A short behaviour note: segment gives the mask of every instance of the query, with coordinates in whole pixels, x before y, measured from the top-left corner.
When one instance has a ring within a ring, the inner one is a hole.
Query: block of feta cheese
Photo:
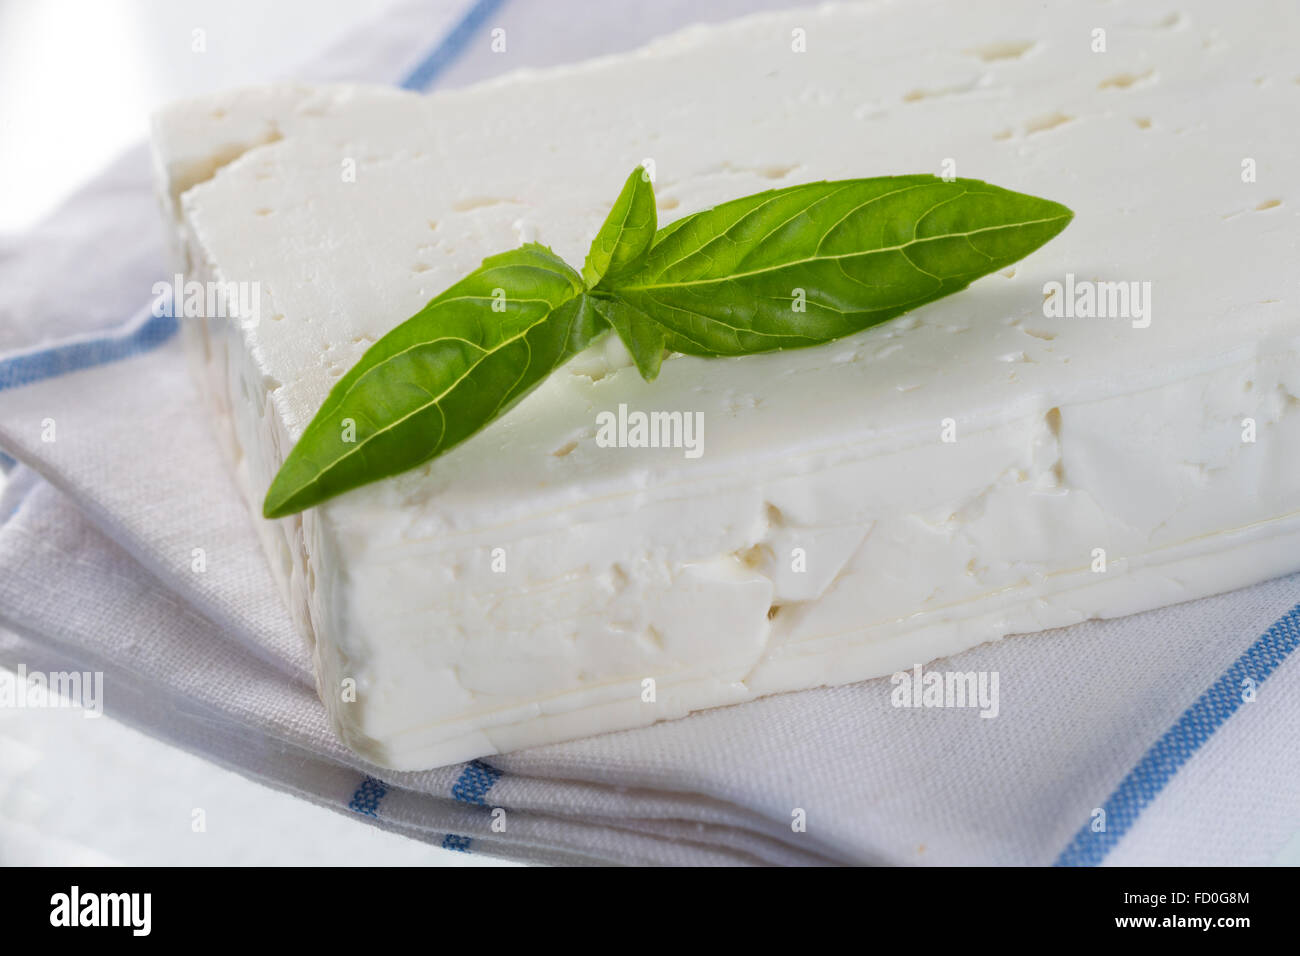
[[[879,677],[994,639],[1198,598],[1300,569],[1300,199],[1293,168],[1300,146],[1296,8],[1268,2],[1270,29],[1211,0],[1184,0],[1172,9],[1011,0],[992,14],[960,2],[881,3],[801,10],[686,31],[633,53],[425,96],[380,87],[271,85],[176,103],[155,119],[155,157],[178,270],[192,281],[256,283],[257,320],[181,319],[185,335],[242,489],[300,629],[314,644],[319,692],[341,737],[362,756],[389,768],[416,769],[648,723],[768,694]],[[282,461],[335,382],[372,343],[490,255],[536,239],[577,267],[631,167],[653,159],[661,223],[757,191],[808,181],[921,172],[977,178],[1067,204],[1077,215],[1067,231],[1017,265],[890,323],[822,347],[735,359],[668,358],[656,383],[644,383],[615,339],[600,340],[486,430],[434,462],[274,523],[260,518],[260,501]],[[599,422],[621,412],[700,413],[699,447],[608,447]]]

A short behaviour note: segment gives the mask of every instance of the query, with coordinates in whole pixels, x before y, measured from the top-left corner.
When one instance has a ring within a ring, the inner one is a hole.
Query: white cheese
[[[275,523],[257,520],[300,627],[315,641],[319,690],[342,737],[365,758],[411,770],[670,718],[768,693],[877,677],[1002,636],[1160,607],[1300,569],[1300,327],[1295,280],[1300,202],[1291,169],[1298,151],[1295,7],[1270,3],[1270,31],[1210,0],[1187,0],[1167,19],[1137,9],[1012,0],[991,19],[976,5],[930,2],[805,10],[687,31],[637,53],[427,97],[373,87],[265,87],[173,105],[156,120],[156,154],[180,267],[193,279],[260,282],[262,320],[251,328],[215,319],[183,323],[254,514],[273,475],[332,385],[373,342],[489,255],[535,238],[577,266],[631,167],[653,158],[661,222],[763,189],[815,180],[930,171],[977,178],[1065,203],[1077,212],[1070,229],[1014,268],[894,322],[824,347],[734,360],[669,359],[655,384],[641,382],[617,342],[599,342],[480,435],[435,462]],[[703,414],[703,450],[601,447],[598,414],[626,409]],[[1044,290],[1068,282],[1150,282],[1145,318],[1045,316]]]

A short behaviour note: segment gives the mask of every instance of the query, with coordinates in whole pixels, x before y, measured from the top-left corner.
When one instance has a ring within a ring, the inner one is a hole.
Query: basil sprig
[[[293,514],[352,488],[409,470],[461,443],[512,407],[558,367],[612,327],[647,382],[656,378],[666,351],[708,357],[744,355],[824,344],[963,289],[975,279],[1016,262],[1064,230],[1074,214],[1059,204],[976,181],[919,175],[811,183],[757,194],[690,215],[656,231],[656,208],[650,176],[640,166],[632,172],[592,245],[581,276],[545,247],[532,243],[491,258],[375,343],[333,388],[272,482],[262,509],[268,519]]]

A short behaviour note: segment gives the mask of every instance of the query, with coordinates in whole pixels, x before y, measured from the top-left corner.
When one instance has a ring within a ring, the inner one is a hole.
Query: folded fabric
[[[106,714],[266,784],[409,836],[455,849],[550,863],[721,864],[926,864],[1265,863],[1300,826],[1300,663],[1300,575],[1152,613],[1006,640],[928,665],[924,671],[996,679],[997,696],[983,707],[898,706],[901,682],[887,679],[773,697],[653,726],[421,773],[395,773],[367,765],[335,739],[314,690],[309,649],[294,631],[193,384],[171,319],[156,319],[146,305],[149,287],[164,271],[145,155],[136,150],[75,199],[28,243],[10,244],[0,259],[0,389],[0,449],[21,462],[0,499],[0,628],[0,663],[33,671],[102,670]],[[420,60],[411,37],[431,36],[424,8],[402,7],[348,42],[348,76],[379,76],[388,63]],[[513,8],[481,3],[442,15],[451,37],[413,69],[421,86],[464,40]],[[58,262],[96,262],[96,279],[44,293],[12,280],[48,267]],[[679,26],[687,7],[670,4],[661,28]],[[136,316],[101,332],[109,317]]]

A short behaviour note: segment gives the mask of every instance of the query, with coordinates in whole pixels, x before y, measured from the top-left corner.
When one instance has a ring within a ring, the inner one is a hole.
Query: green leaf
[[[603,319],[612,327],[631,353],[636,367],[645,381],[654,381],[659,372],[666,347],[666,329],[622,299],[617,298],[593,297],[594,306]]]
[[[454,447],[505,412],[607,327],[596,313],[577,273],[545,247],[531,244],[485,260],[480,268],[431,301],[423,310],[377,341],[335,386],[274,479],[264,502],[263,515],[272,519],[297,512],[347,490],[411,469]]]
[[[639,165],[631,173],[591,246],[583,270],[583,278],[588,289],[596,288],[602,281],[638,264],[655,237],[657,215],[652,185],[647,171]]]
[[[821,344],[878,323],[963,288],[975,279],[1017,261],[1064,229],[1074,215],[1062,205],[974,181],[912,176],[815,183],[758,194],[685,217],[656,232],[655,196],[648,177],[640,167],[631,174],[593,244],[581,276],[546,248],[534,243],[489,259],[371,347],[333,389],[272,482],[262,509],[269,519],[291,514],[352,488],[406,471],[447,451],[502,415],[557,368],[612,326],[648,382],[658,375],[665,349],[703,356],[733,356]]]
[[[731,356],[818,345],[867,328],[966,287],[977,278],[1010,265],[1051,239],[1067,226],[1074,214],[1059,204],[975,181],[917,175],[814,183],[757,194],[686,217],[661,231],[641,265],[607,283],[605,291],[663,327],[669,349],[702,356]],[[650,335],[634,328],[623,339]]]
[[[621,274],[640,266],[655,239],[657,215],[652,183],[646,170],[640,166],[633,170],[591,246],[582,274],[589,290],[599,290],[618,279]],[[665,349],[666,330],[623,299],[598,295],[594,304],[600,315],[612,326],[632,355],[636,366],[645,380],[652,381],[657,377]]]

